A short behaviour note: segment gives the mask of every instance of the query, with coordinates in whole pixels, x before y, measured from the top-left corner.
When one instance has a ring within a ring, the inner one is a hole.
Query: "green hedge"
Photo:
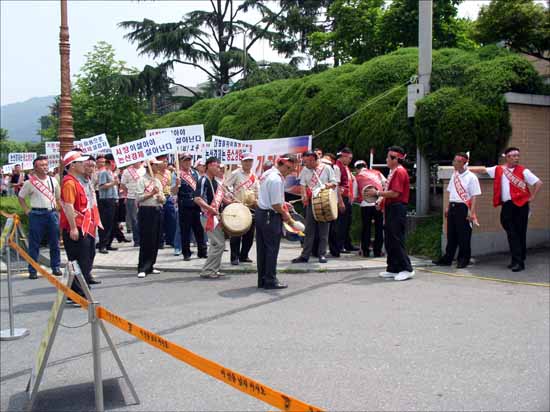
[[[432,93],[418,102],[415,120],[407,120],[406,87],[402,88],[390,96],[370,106],[353,118],[318,137],[314,144],[333,152],[345,145],[351,145],[358,157],[367,157],[371,146],[379,152],[392,144],[402,144],[412,153],[419,144],[431,158],[448,158],[450,153],[460,150],[471,150],[473,158],[480,162],[493,162],[510,133],[508,114],[503,98],[504,92],[544,93],[549,91],[529,62],[521,56],[492,46],[470,51],[455,49],[441,49],[433,52]],[[395,86],[405,83],[417,70],[417,48],[404,48],[390,54],[375,58],[360,65],[349,64],[297,79],[281,80],[229,94],[222,98],[201,100],[186,110],[168,114],[152,121],[152,127],[167,127],[203,123],[207,135],[217,134],[240,139],[271,138],[318,133],[365,105],[370,99]]]

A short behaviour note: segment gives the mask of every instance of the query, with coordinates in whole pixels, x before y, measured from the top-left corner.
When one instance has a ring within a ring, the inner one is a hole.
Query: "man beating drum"
[[[305,167],[299,175],[302,194],[302,200],[303,204],[306,209],[306,220],[305,239],[303,249],[300,256],[292,260],[292,263],[307,263],[313,251],[313,247],[316,229],[319,235],[318,254],[319,263],[327,263],[326,254],[328,239],[330,219],[324,219],[317,215],[317,208],[314,212],[313,205],[314,200],[323,196],[327,197],[327,205],[320,205],[321,208],[327,207],[330,208],[330,192],[322,192],[328,190],[333,191],[336,187],[336,180],[333,169],[327,165],[319,161],[316,153],[312,151],[307,151],[302,156]],[[336,192],[333,193],[334,203],[333,208],[336,209]],[[337,216],[333,216],[333,221]]]
[[[259,180],[252,171],[254,156],[251,152],[244,153],[241,162],[241,167],[232,172],[229,178],[226,180],[225,185],[238,201],[242,203],[250,209],[253,214],[257,206],[258,193],[259,189]],[[231,265],[237,265],[241,262],[251,263],[252,261],[248,255],[254,240],[255,226],[253,221],[248,231],[243,236],[235,236],[230,239],[231,257]]]
[[[258,288],[271,289],[282,289],[288,287],[276,278],[276,268],[282,232],[282,222],[291,220],[288,210],[288,206],[285,202],[284,185],[285,177],[294,172],[298,161],[294,155],[286,154],[277,159],[274,167],[263,173],[260,182],[258,208],[256,212],[256,233],[258,281]]]

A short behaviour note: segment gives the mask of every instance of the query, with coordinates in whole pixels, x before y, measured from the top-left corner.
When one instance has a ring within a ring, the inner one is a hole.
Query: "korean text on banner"
[[[103,153],[110,153],[110,146],[106,135],[104,134],[97,135],[89,138],[81,139],[80,142],[80,146],[84,154]]]
[[[119,145],[111,148],[116,164],[118,168],[124,167],[150,158],[173,153],[175,149],[175,143],[172,134],[163,134],[153,137],[147,137]]]
[[[59,154],[60,150],[60,142],[58,141],[48,141],[46,142],[45,143],[45,151],[46,155],[50,155]]]
[[[2,165],[2,173],[5,174],[11,174],[15,165],[12,164]]]
[[[222,163],[227,165],[240,164],[243,153],[253,151],[253,141],[244,141],[218,136],[212,136],[212,140],[210,146],[209,154],[218,158]]]
[[[35,152],[26,152],[24,153],[9,153],[8,156],[8,163],[11,164],[21,164],[24,162],[31,162],[37,157],[37,153]]]
[[[175,143],[177,152],[182,153],[187,152],[196,155],[202,154],[202,145],[205,141],[204,128],[202,124],[197,125],[192,125],[168,128],[158,129],[146,130],[146,137],[153,137],[168,134],[173,136]]]

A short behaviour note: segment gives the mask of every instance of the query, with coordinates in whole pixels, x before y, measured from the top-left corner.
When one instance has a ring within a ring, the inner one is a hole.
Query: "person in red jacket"
[[[88,160],[90,156],[85,156],[79,151],[70,151],[63,158],[64,166],[67,172],[63,179],[61,189],[61,214],[60,225],[64,244],[68,260],[72,261],[76,260],[84,278],[88,284],[92,284],[93,280],[90,274],[95,253],[95,241],[96,229],[100,224],[99,213],[96,206],[91,202],[84,186],[86,181],[84,162]],[[83,292],[76,280],[72,283],[72,290],[84,297]]]
[[[494,207],[502,206],[500,217],[502,227],[506,230],[512,261],[507,267],[515,272],[524,271],[526,256],[526,242],[529,213],[529,202],[534,200],[542,185],[542,181],[528,169],[519,164],[520,150],[516,147],[509,147],[504,152],[505,164],[484,169],[494,180],[493,203]],[[533,192],[530,191],[529,186],[533,186]]]

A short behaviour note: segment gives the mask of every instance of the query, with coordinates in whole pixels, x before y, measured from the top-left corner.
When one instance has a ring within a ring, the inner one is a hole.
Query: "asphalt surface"
[[[166,272],[137,280],[134,270],[123,269],[116,271],[95,271],[104,282],[91,290],[95,298],[108,309],[196,353],[304,401],[327,410],[454,410],[503,410],[546,411],[550,409],[550,288],[450,276],[418,270],[414,280],[402,282],[379,279],[376,269],[340,272],[283,274],[279,277],[291,286],[284,291],[261,291],[255,288],[256,274],[234,274],[227,280],[204,281],[195,273]],[[107,410],[150,411],[243,411],[271,410],[275,408],[248,396],[108,325],[109,330],[142,402],[136,406],[109,352],[102,356],[105,385],[105,406]],[[69,327],[60,327],[40,389],[35,410],[54,411],[93,411],[93,375],[90,331],[85,310],[66,307],[62,323]],[[0,410],[24,410],[25,388],[56,291],[45,279],[31,281],[18,274],[14,277],[15,325],[31,329],[31,335],[17,341],[0,341]],[[507,280],[549,283],[548,249],[530,253],[527,271],[516,274],[506,271],[504,256],[482,259],[466,271],[447,268],[428,268],[470,276],[489,276]],[[6,274],[0,276],[0,329],[8,328]]]

